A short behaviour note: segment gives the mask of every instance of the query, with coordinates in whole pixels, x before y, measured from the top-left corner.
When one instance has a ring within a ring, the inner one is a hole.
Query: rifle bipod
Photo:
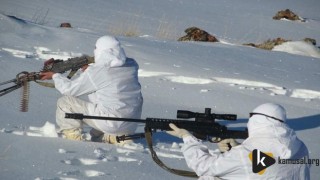
[[[145,133],[136,133],[138,134],[128,135],[116,136],[116,139],[118,143],[121,141],[123,141],[135,139],[145,138]]]
[[[29,94],[29,82],[32,81],[37,81],[35,80],[39,79],[39,73],[37,73],[33,72],[31,73],[24,71],[17,74],[15,79],[10,80],[5,82],[0,83],[0,87],[2,85],[10,84],[8,83],[14,83],[15,85],[0,90],[0,96],[2,96],[11,92],[21,87],[23,88],[22,91],[22,96],[20,106],[20,110],[21,112],[25,112],[28,110]]]

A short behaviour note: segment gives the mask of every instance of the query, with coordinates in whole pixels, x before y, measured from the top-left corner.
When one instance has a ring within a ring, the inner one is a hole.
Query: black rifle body
[[[108,120],[117,121],[121,121],[141,123],[145,123],[145,130],[153,132],[159,130],[163,131],[172,130],[169,126],[170,123],[174,123],[177,127],[185,129],[194,133],[205,135],[207,137],[218,137],[222,139],[232,138],[237,139],[245,139],[248,137],[248,133],[246,130],[240,131],[242,130],[230,130],[225,126],[221,125],[216,122],[200,122],[185,120],[172,119],[154,118],[146,118],[145,120],[141,119],[121,118],[111,117],[91,116],[87,116],[82,114],[74,113],[66,113],[66,118],[82,120],[85,119]]]
[[[84,55],[80,57],[69,58],[68,60],[55,60],[51,59],[54,61],[46,63],[44,66],[42,71],[51,71],[57,73],[63,73],[70,70],[72,71],[76,71],[82,67],[83,66],[94,62],[94,59],[95,58]]]

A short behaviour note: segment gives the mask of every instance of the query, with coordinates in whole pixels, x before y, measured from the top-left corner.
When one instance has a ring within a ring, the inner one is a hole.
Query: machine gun
[[[20,111],[25,112],[29,111],[28,110],[29,94],[29,81],[33,81],[43,86],[50,87],[54,87],[53,83],[40,82],[40,73],[41,72],[45,72],[50,71],[57,73],[64,73],[68,71],[70,71],[68,78],[70,79],[77,71],[79,69],[83,66],[94,62],[94,58],[85,55],[80,57],[70,58],[69,59],[64,61],[65,60],[56,59],[58,60],[51,59],[45,62],[43,67],[41,71],[39,72],[27,72],[25,71],[18,73],[14,79],[0,83],[0,86],[12,83],[15,85],[13,85],[5,88],[1,90],[0,91],[0,97],[15,90],[20,88],[21,87],[23,88],[22,93],[21,104]]]
[[[144,133],[141,133],[130,135],[117,136],[117,142],[124,141],[130,139],[142,138],[146,138],[147,144],[150,151],[153,159],[159,166],[168,171],[175,174],[188,177],[197,177],[197,175],[193,172],[171,168],[165,165],[158,157],[156,153],[153,149],[152,142],[152,133],[153,133],[159,130],[163,131],[166,130],[171,130],[168,124],[172,123],[176,125],[177,127],[185,129],[193,133],[197,137],[203,140],[207,140],[211,141],[212,137],[223,139],[231,138],[238,139],[246,139],[248,136],[248,130],[230,130],[225,126],[215,122],[215,119],[221,119],[235,121],[237,118],[237,116],[233,114],[217,114],[211,113],[211,108],[205,108],[205,113],[198,113],[189,111],[181,110],[177,110],[177,118],[189,119],[190,118],[195,118],[195,121],[174,119],[152,118],[141,119],[121,118],[112,117],[90,116],[85,115],[77,113],[66,113],[65,117],[67,118],[80,120],[87,119],[106,120],[117,121],[121,121],[141,123],[145,123]]]

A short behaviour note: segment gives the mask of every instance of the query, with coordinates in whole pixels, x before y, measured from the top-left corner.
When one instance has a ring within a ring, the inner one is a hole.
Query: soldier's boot
[[[62,130],[62,133],[65,138],[71,140],[83,141],[86,139],[83,136],[81,129],[77,128],[74,128],[70,129]]]

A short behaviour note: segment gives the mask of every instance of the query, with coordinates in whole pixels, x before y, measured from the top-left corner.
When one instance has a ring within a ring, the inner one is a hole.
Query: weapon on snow
[[[94,58],[85,55],[80,57],[70,58],[67,60],[51,59],[45,62],[43,67],[41,71],[39,72],[27,72],[25,71],[18,73],[14,79],[0,83],[0,86],[5,85],[10,83],[14,83],[15,84],[11,86],[0,90],[0,96],[2,96],[13,91],[22,87],[22,94],[20,111],[24,112],[28,111],[29,91],[29,83],[30,81],[34,81],[39,84],[43,86],[49,87],[53,87],[55,86],[51,83],[37,81],[41,79],[40,74],[40,72],[46,72],[51,71],[57,73],[64,73],[68,71],[70,71],[68,78],[70,79],[77,71],[79,69],[83,66],[94,62]]]
[[[168,171],[175,174],[188,177],[198,177],[194,172],[176,169],[171,168],[165,165],[158,157],[156,153],[153,149],[152,142],[152,134],[158,130],[164,131],[165,130],[171,130],[168,124],[172,123],[176,125],[177,127],[185,129],[191,132],[198,138],[211,141],[212,137],[223,139],[229,138],[242,139],[246,139],[248,136],[248,130],[230,130],[225,126],[215,122],[215,119],[231,120],[234,121],[237,119],[237,116],[233,114],[217,114],[211,113],[211,108],[205,108],[205,113],[198,113],[189,111],[181,110],[177,110],[177,118],[189,119],[190,118],[195,118],[195,121],[174,119],[154,118],[139,119],[123,118],[109,117],[93,116],[89,116],[77,113],[66,113],[65,117],[67,118],[80,120],[87,119],[106,120],[117,121],[121,121],[141,123],[145,123],[144,133],[140,133],[132,135],[117,136],[117,140],[118,142],[130,139],[146,138],[147,144],[150,150],[153,159],[159,166]]]

